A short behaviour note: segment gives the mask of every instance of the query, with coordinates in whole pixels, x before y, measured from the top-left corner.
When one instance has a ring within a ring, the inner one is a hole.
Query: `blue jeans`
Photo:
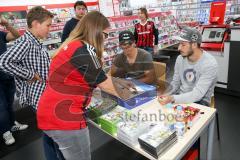
[[[58,148],[59,148],[57,144],[54,142],[52,138],[51,138],[43,132],[43,142],[45,157],[48,160],[64,160],[64,158],[61,152]]]
[[[53,130],[43,131],[50,137],[58,144],[59,148],[63,155],[66,160],[91,160],[90,143],[89,131],[88,128],[84,128],[86,129],[74,130]]]
[[[14,97],[15,91],[15,84],[14,79],[10,79],[8,80],[0,80],[0,127],[1,125],[0,130],[1,135],[6,132],[11,130],[11,128],[14,124],[15,118],[13,108]]]
[[[61,152],[58,148],[58,145],[54,142],[52,138],[51,138],[43,132],[42,136],[43,144],[44,152],[46,160],[64,160],[63,156]],[[36,107],[30,106],[26,106],[30,108],[31,108],[34,113],[36,114]]]

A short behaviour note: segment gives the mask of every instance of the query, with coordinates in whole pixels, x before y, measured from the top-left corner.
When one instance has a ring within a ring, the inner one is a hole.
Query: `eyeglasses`
[[[107,39],[109,35],[109,34],[103,31],[102,33],[104,34],[104,38]]]

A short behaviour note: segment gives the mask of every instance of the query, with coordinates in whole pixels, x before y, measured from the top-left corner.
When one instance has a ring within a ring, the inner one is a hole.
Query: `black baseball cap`
[[[184,27],[180,32],[181,33],[177,36],[173,36],[173,38],[180,41],[192,42],[199,43],[199,45],[202,41],[202,36],[201,34],[197,29],[188,27]]]
[[[133,43],[135,41],[133,33],[130,31],[126,30],[119,33],[119,44]]]

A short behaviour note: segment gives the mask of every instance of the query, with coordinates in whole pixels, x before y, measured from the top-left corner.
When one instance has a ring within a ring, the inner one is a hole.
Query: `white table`
[[[208,139],[207,156],[207,160],[211,160],[212,158],[212,151],[213,143],[214,129],[215,117],[216,109],[207,107],[193,103],[189,105],[200,109],[200,112],[204,112],[204,114],[200,114],[200,115],[199,119],[195,122],[192,128],[185,133],[183,137],[178,139],[178,141],[171,146],[164,152],[160,155],[158,159],[161,160],[174,160],[181,159],[196,141],[201,135],[204,130],[208,127]],[[151,114],[159,115],[159,109],[163,109],[163,107],[158,103],[157,99],[155,99],[151,101],[131,110],[131,112],[135,113],[137,116],[139,112],[140,114],[141,115],[146,114],[150,115]],[[141,148],[139,144],[134,146],[126,143],[118,139],[116,135],[112,135],[108,134],[112,137],[146,157],[152,160],[156,160],[156,158],[155,158],[142,149]],[[90,120],[92,124],[106,133],[108,133],[101,129],[99,125]]]

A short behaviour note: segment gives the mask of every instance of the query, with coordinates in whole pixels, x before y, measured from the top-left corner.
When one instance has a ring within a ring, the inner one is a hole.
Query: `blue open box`
[[[146,84],[136,80],[131,80],[136,86],[137,88],[141,89],[141,92],[140,92],[132,97],[131,97],[127,99],[122,99],[119,97],[114,96],[104,92],[102,93],[104,94],[101,95],[110,97],[115,100],[118,104],[119,105],[127,109],[132,109],[152,100],[155,98],[156,98],[157,94],[156,87],[152,85]]]

